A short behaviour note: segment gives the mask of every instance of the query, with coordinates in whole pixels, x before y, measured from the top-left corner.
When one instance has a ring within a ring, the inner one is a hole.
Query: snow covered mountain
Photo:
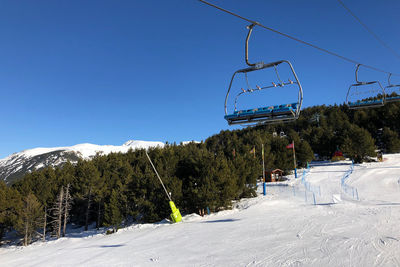
[[[0,159],[0,180],[3,180],[7,183],[11,183],[21,177],[27,172],[30,172],[48,166],[57,166],[68,161],[75,163],[80,158],[85,159],[89,159],[98,153],[102,155],[106,155],[113,152],[118,152],[125,153],[130,149],[146,149],[150,147],[162,147],[166,144],[162,142],[142,141],[136,140],[129,140],[121,146],[105,145],[97,145],[88,143],[75,145],[70,147],[38,148],[30,149],[15,153],[3,159]]]

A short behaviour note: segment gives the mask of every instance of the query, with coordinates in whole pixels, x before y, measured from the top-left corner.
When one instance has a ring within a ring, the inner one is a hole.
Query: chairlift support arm
[[[389,73],[388,80],[388,86],[385,87],[387,88],[400,87],[400,84],[392,84],[390,80],[391,80],[392,73]]]
[[[255,25],[254,23],[246,27],[249,30],[246,38],[245,45],[245,61],[248,66],[253,66],[253,67],[258,65],[259,64],[261,63],[250,63],[248,60],[248,45],[249,47],[248,43],[253,29],[256,24]]]
[[[359,81],[358,80],[358,72],[359,68],[361,65],[362,64],[357,64],[356,70],[355,73],[355,79],[357,83],[363,83]]]
[[[393,73],[389,73],[388,78],[388,87],[391,87],[392,85],[390,81],[392,74]]]

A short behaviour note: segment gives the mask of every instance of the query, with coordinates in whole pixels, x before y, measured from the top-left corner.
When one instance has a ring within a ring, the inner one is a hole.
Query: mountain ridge
[[[23,150],[23,151],[14,153],[0,160],[0,180],[6,181],[6,184],[10,184],[21,178],[26,173],[46,167],[51,166],[56,167],[68,161],[75,163],[80,159],[89,159],[97,154],[104,155],[111,153],[125,153],[132,149],[147,149],[151,147],[164,147],[165,143],[157,141],[129,140],[120,146],[108,145],[99,145],[88,143],[79,144],[71,146],[59,147],[51,147],[49,148],[41,147]]]

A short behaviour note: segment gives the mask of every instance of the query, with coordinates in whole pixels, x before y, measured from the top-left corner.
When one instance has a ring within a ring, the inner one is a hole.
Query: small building
[[[275,170],[270,169],[265,171],[265,177],[266,181],[264,182],[272,182],[283,181],[283,170],[277,169],[273,169]]]
[[[334,153],[334,154],[331,160],[333,162],[343,160],[345,160],[345,158],[342,152],[343,151],[337,150]]]

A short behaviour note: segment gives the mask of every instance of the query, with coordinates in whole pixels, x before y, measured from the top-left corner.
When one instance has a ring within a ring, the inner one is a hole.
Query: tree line
[[[149,154],[172,197],[183,214],[193,213],[208,207],[211,212],[230,208],[233,201],[242,198],[255,196],[257,178],[262,177],[261,148],[264,144],[265,168],[270,169],[279,168],[288,173],[293,169],[293,151],[285,147],[294,140],[298,166],[304,166],[313,159],[316,152],[321,158],[330,158],[337,149],[341,150],[349,157],[359,163],[376,155],[376,149],[380,148],[385,152],[400,152],[400,103],[391,103],[381,108],[353,111],[344,106],[317,106],[304,109],[300,118],[296,122],[222,131],[208,138],[203,142],[184,145],[168,144],[163,148],[154,148],[149,150]],[[87,229],[93,223],[96,227],[109,226],[115,231],[120,227],[135,222],[155,222],[169,217],[170,210],[166,196],[148,161],[144,150],[131,150],[126,153],[112,153],[108,155],[97,155],[91,160],[79,160],[76,164],[66,163],[61,167],[49,167],[28,173],[20,180],[8,187],[0,181],[0,240],[11,231],[16,231],[21,237],[21,243],[25,245],[39,238],[44,239],[50,235],[56,238],[65,235],[67,223]]]

